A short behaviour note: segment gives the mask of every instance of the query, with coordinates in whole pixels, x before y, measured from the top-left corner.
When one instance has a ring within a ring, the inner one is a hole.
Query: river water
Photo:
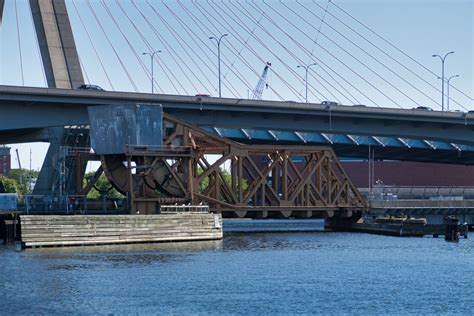
[[[226,236],[222,241],[76,248],[37,249],[21,251],[18,246],[0,246],[0,315],[24,314],[29,315],[53,314],[104,315],[174,315],[237,314],[251,315],[302,314],[456,314],[471,315],[474,311],[474,243],[472,239],[463,239],[458,243],[445,242],[443,238],[403,238],[351,233],[324,232],[322,221],[266,221],[233,221],[225,223]]]

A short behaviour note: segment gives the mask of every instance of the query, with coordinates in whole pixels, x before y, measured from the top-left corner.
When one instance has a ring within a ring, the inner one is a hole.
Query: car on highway
[[[79,86],[78,89],[85,90],[89,90],[102,91],[106,91],[103,88],[97,85],[89,84],[83,84]]]
[[[327,101],[322,101],[321,104],[324,105],[339,105],[339,103],[334,101],[329,101],[325,100]]]
[[[432,111],[434,110],[430,107],[426,106],[418,106],[412,109],[417,110],[428,111]]]

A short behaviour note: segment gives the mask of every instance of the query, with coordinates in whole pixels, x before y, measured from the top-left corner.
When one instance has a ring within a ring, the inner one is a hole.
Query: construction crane
[[[255,89],[252,94],[252,98],[250,99],[256,100],[260,100],[262,96],[264,87],[268,88],[268,83],[266,83],[266,81],[268,74],[269,66],[270,68],[271,64],[270,62],[267,62],[262,73]]]

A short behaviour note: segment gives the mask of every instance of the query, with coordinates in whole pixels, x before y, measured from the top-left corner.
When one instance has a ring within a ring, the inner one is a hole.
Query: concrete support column
[[[50,87],[69,89],[75,88],[84,83],[82,72],[66,7],[64,0],[30,0],[30,4],[43,63],[48,85]]]
[[[1,27],[3,15],[4,1],[5,0],[0,0],[0,29]]]

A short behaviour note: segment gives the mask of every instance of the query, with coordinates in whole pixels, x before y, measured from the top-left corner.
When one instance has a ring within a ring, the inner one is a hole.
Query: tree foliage
[[[17,183],[18,190],[18,194],[21,196],[31,193],[28,186],[30,182],[31,183],[34,184],[39,175],[39,171],[34,170],[22,169],[11,169],[8,177],[11,179],[15,180]]]
[[[202,193],[206,190],[209,185],[209,177],[205,177],[199,184],[199,192]],[[221,172],[226,183],[230,186],[231,186],[232,178],[228,171],[224,169],[223,171],[221,168]],[[244,179],[241,180],[242,191],[245,191],[248,187],[247,181]],[[200,167],[198,170],[198,174],[202,174],[204,172],[203,171]]]
[[[103,173],[96,182],[94,186],[88,194],[86,198],[93,199],[97,199],[103,197],[104,195],[108,198],[113,199],[117,199],[124,198],[124,196],[114,188],[107,178]],[[94,172],[86,173],[86,178],[91,178],[94,176]],[[83,184],[86,185],[86,182]]]
[[[14,180],[2,175],[0,175],[0,193],[18,193],[18,183]]]

